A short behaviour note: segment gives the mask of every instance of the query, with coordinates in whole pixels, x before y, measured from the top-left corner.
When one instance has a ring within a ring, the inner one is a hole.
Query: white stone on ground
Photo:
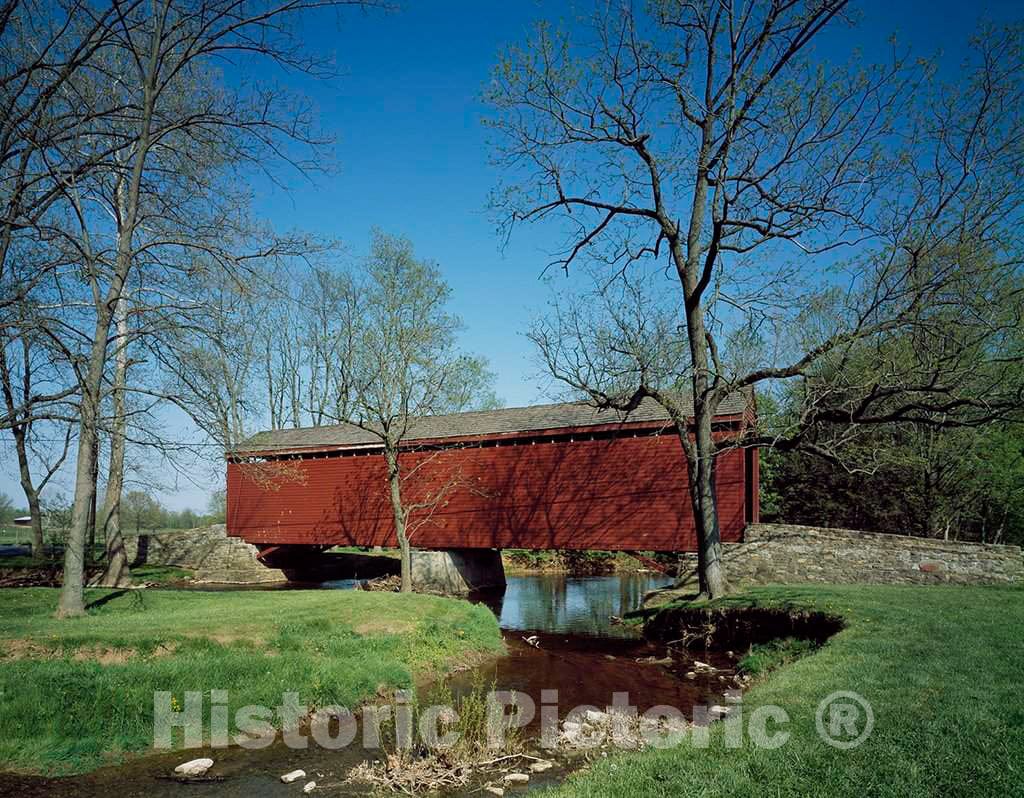
[[[188,777],[202,776],[215,764],[211,758],[198,758],[178,765],[174,770],[176,774]]]
[[[524,773],[509,773],[504,776],[504,782],[507,784],[525,784],[529,782],[530,776]]]
[[[301,779],[305,778],[306,774],[302,769],[292,771],[281,776],[280,779],[283,783],[292,783]]]
[[[538,773],[543,772],[553,767],[554,763],[549,760],[538,760],[530,764],[530,770],[534,773]]]
[[[303,794],[308,794],[314,791],[317,785],[315,781],[310,781],[304,785],[303,790]]]

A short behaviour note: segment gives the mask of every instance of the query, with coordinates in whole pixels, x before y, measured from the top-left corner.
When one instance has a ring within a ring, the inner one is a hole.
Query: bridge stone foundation
[[[450,549],[441,551],[415,550],[411,551],[411,576],[414,590],[448,595],[466,595],[480,591],[497,591],[505,589],[506,581],[500,551],[495,549]]]
[[[258,548],[237,538],[227,536],[225,524],[216,524],[207,527],[125,537],[125,548],[129,563],[134,566],[147,564],[173,566],[194,570],[196,581],[230,584],[241,584],[286,581],[283,571],[268,567],[257,559]]]

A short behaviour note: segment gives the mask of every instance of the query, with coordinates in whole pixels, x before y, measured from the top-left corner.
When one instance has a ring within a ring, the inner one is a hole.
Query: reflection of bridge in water
[[[544,574],[509,577],[505,594],[483,600],[495,612],[504,630],[539,631],[591,636],[636,636],[635,627],[615,624],[612,618],[620,618],[626,613],[639,607],[645,594],[654,589],[672,584],[673,578],[659,574],[626,573],[606,576],[577,577],[564,574]]]

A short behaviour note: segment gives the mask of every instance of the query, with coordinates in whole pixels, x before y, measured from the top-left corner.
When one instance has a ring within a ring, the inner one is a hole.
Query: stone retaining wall
[[[1024,560],[1019,546],[950,542],[914,537],[780,524],[759,524],[746,527],[744,543],[727,543],[723,545],[728,580],[735,585],[813,582],[833,584],[852,583],[912,584],[1004,584],[1024,581]],[[681,554],[681,573],[686,575],[679,586],[696,585],[696,553]]]
[[[760,524],[747,526],[744,543],[727,543],[723,546],[728,580],[736,585],[793,583],[972,584],[1024,582],[1024,557],[1019,546],[950,542],[913,537],[791,525]],[[257,548],[239,539],[227,537],[224,524],[126,539],[126,547],[130,563],[176,566],[193,570],[200,581],[228,583],[274,582],[287,580],[283,571],[266,567],[256,559]],[[682,587],[696,585],[696,553],[680,554]]]
[[[237,538],[228,537],[224,523],[201,528],[126,538],[126,551],[131,565],[145,564],[174,566],[194,570],[198,581],[222,583],[244,583],[285,581],[286,577],[282,571],[265,566],[256,559],[257,548]]]

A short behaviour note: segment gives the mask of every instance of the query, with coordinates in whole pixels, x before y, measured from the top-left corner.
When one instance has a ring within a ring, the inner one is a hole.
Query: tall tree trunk
[[[683,241],[683,235],[661,205],[659,187],[657,212],[668,241],[683,293],[687,335],[693,371],[692,392],[694,437],[691,443],[686,422],[676,424],[688,460],[689,483],[697,537],[700,593],[716,599],[728,590],[721,558],[721,540],[715,493],[715,444],[712,433],[712,423],[718,400],[713,387],[708,339],[701,298],[707,284],[708,270],[713,266],[717,253],[713,246],[705,252],[703,234],[708,207],[708,154],[711,148],[713,119],[709,116],[704,125],[701,148],[699,152],[689,225]]]
[[[122,295],[133,261],[133,238],[138,219],[140,189],[150,146],[159,67],[159,53],[162,46],[167,9],[166,3],[158,13],[154,29],[150,37],[147,64],[143,82],[143,97],[137,137],[131,158],[135,159],[126,178],[128,186],[118,186],[118,202],[124,212],[118,223],[117,251],[114,269],[106,295],[100,295],[99,280],[95,270],[90,275],[96,306],[96,322],[86,376],[82,389],[75,490],[71,526],[65,551],[63,583],[57,611],[58,618],[84,614],[84,557],[90,504],[94,507],[96,492],[95,474],[99,408],[113,310]]]
[[[722,550],[715,484],[716,463],[710,413],[704,407],[701,412],[695,411],[696,462],[687,466],[695,474],[691,480],[691,491],[695,521],[698,531],[698,551],[699,591],[711,598],[718,598],[728,590],[722,562]]]
[[[96,559],[95,555],[97,520],[97,503],[99,460],[99,450],[100,440],[98,431],[93,445],[94,451],[92,461],[92,468],[91,481],[94,487],[91,498],[87,526],[87,539],[85,549],[85,562],[87,566],[93,565]]]
[[[44,555],[44,541],[41,506],[39,499],[39,492],[34,485],[28,463],[27,452],[24,439],[24,427],[16,426],[11,430],[14,434],[19,464],[20,482],[27,501],[31,520],[32,546],[32,558],[37,559],[42,559]]]
[[[84,615],[84,595],[85,560],[90,510],[94,505],[96,490],[95,474],[98,433],[97,424],[102,383],[107,351],[107,339],[110,327],[110,314],[106,305],[101,305],[98,309],[92,345],[85,379],[82,385],[75,486],[71,524],[65,544],[63,579],[57,613],[58,618]]]
[[[721,538],[717,508],[716,483],[716,460],[709,416],[703,425],[699,419],[708,415],[696,409],[692,429],[685,412],[676,426],[687,458],[688,485],[694,519],[698,558],[697,571],[700,594],[710,598],[721,597],[728,589],[722,559]],[[712,452],[706,458],[701,452]]]
[[[401,593],[412,593],[411,570],[411,550],[407,532],[407,515],[401,499],[401,478],[397,452],[386,444],[385,449],[385,457],[387,465],[390,496],[396,532],[400,550],[401,578]]]
[[[35,559],[42,559],[45,555],[45,542],[42,523],[42,514],[38,491],[33,489],[25,491],[30,513],[31,521],[32,543],[32,557]]]
[[[121,505],[124,477],[124,460],[127,424],[125,399],[127,368],[127,348],[128,330],[126,298],[122,296],[118,301],[115,311],[117,331],[117,346],[113,392],[113,423],[111,431],[111,449],[106,491],[101,518],[105,541],[106,568],[99,581],[99,585],[106,587],[121,587],[130,583],[130,570],[124,544],[121,521]]]

